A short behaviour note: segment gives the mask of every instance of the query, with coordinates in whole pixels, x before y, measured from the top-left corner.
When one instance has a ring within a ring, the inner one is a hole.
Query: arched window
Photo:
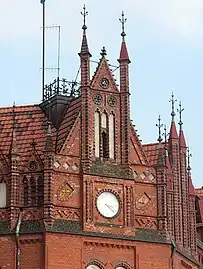
[[[2,208],[6,207],[7,203],[7,187],[5,182],[1,182],[0,185],[0,208]]]
[[[36,182],[34,177],[32,176],[31,175],[30,181],[30,185],[31,193],[30,191],[31,201],[31,205],[36,205],[37,203],[37,199],[36,186]]]
[[[97,111],[96,110],[94,117],[94,128],[95,144],[95,157],[99,158],[100,156],[100,113]]]
[[[108,158],[108,147],[107,136],[106,131],[103,130],[102,133],[102,146],[103,158]]]
[[[109,157],[110,159],[114,159],[115,157],[115,118],[113,114],[111,113],[109,116]]]
[[[101,129],[102,133],[101,131],[102,148],[102,157],[106,159],[109,157],[108,150],[108,137],[107,135],[108,131],[107,127],[108,123],[107,119],[107,115],[106,113],[102,113],[101,118]]]
[[[24,205],[27,206],[29,202],[29,189],[28,182],[26,176],[23,178],[23,187],[24,185],[23,195]]]
[[[44,184],[43,177],[41,176],[39,176],[38,181],[38,204],[41,205],[44,203]]]
[[[94,139],[95,153],[95,157],[99,158],[100,157],[106,159],[110,158],[111,159],[115,159],[115,117],[113,113],[109,114],[109,117],[106,112],[101,113],[97,110],[94,115]]]

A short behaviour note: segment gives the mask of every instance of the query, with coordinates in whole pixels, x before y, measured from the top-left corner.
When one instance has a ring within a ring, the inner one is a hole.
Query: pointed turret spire
[[[179,124],[180,128],[179,135],[180,146],[186,148],[186,143],[183,130],[182,125],[183,125],[182,118],[182,112],[184,111],[184,107],[183,109],[180,101],[179,105],[179,109],[177,109],[177,112],[179,112]]]
[[[81,51],[79,55],[81,56],[82,55],[87,55],[87,53],[90,57],[91,55],[89,51],[87,40],[86,33],[87,28],[86,21],[86,16],[88,15],[88,11],[86,11],[86,7],[84,4],[83,8],[83,12],[81,12],[81,15],[83,15],[83,27],[82,25],[83,33],[81,48]]]
[[[172,118],[171,123],[170,132],[169,139],[178,138],[177,129],[176,131],[175,117],[176,113],[175,115],[175,102],[178,101],[174,99],[174,95],[172,91],[172,95],[170,100],[168,101],[171,102],[172,106],[171,114]]]
[[[122,28],[121,37],[122,35],[122,42],[121,47],[119,60],[118,60],[119,62],[124,61],[128,61],[126,62],[130,63],[130,59],[129,58],[126,44],[125,39],[126,34],[125,31],[125,24],[127,20],[124,15],[124,13],[122,10],[122,15],[121,19],[118,20],[121,22]]]

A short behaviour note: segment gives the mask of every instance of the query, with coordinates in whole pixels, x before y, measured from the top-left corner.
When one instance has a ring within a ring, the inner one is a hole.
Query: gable
[[[80,128],[81,120],[80,113],[79,113],[68,135],[66,139],[60,152],[61,154],[65,154],[79,157],[80,155]]]
[[[99,90],[98,89],[103,91],[103,90],[111,92],[119,92],[118,88],[111,70],[105,57],[102,57],[99,63],[91,82],[91,88],[95,89]]]
[[[148,163],[145,153],[139,140],[135,132],[135,131],[131,125],[130,142],[130,158],[131,164],[136,164],[147,165]]]
[[[81,108],[81,99],[79,98],[77,98],[70,103],[67,110],[65,114],[62,122],[58,131],[57,138],[57,152],[60,152],[62,149],[68,138],[74,124],[80,112]]]

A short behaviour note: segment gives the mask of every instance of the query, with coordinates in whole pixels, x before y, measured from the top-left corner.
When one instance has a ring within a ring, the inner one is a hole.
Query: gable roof
[[[148,160],[142,145],[136,133],[135,128],[134,130],[132,123],[131,126],[131,131],[130,133],[132,145],[131,151],[131,155],[135,155],[133,154],[133,150],[136,155],[136,164],[140,164],[145,165],[149,164],[148,161]]]
[[[153,166],[157,164],[159,149],[159,143],[151,143],[149,144],[144,144],[143,147],[144,150],[150,165]],[[165,143],[161,143],[163,150],[165,147]]]
[[[27,106],[5,107],[0,107],[0,151],[7,161],[9,159],[9,155],[10,149],[12,142],[12,137],[14,122],[15,126],[16,137],[18,152],[20,156],[20,165],[24,165],[24,162],[30,158],[30,153],[32,150],[32,143],[34,142],[35,149],[39,157],[41,157],[43,153],[45,146],[45,141],[47,130],[47,119],[45,115],[38,105],[25,105]],[[54,146],[59,152],[74,123],[80,110],[80,98],[77,98],[68,104],[68,106],[59,130],[56,130],[52,125],[52,138]]]
[[[18,151],[22,158],[26,156],[28,152],[31,148],[31,144],[34,140],[36,144],[36,150],[41,154],[43,150],[47,126],[47,122],[46,118],[44,114],[41,110],[38,105],[30,105],[26,106],[6,107],[0,108],[0,149],[4,155],[4,156],[8,156],[12,141],[13,124],[15,120],[15,124],[16,136]]]
[[[58,153],[60,151],[74,124],[81,110],[81,99],[80,97],[74,100],[69,104],[65,114],[62,122],[58,131],[57,137],[56,148]]]

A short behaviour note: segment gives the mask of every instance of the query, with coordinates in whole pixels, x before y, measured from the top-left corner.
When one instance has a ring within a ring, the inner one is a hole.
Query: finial
[[[81,12],[81,15],[83,15],[83,25],[82,29],[85,31],[87,29],[86,22],[86,16],[88,15],[88,11],[86,11],[86,7],[84,4],[83,8],[83,12]]]
[[[125,31],[125,24],[127,20],[127,18],[125,18],[124,13],[124,11],[122,11],[122,15],[121,19],[119,19],[120,22],[122,26],[122,32],[121,35],[124,42],[126,34]]]
[[[163,124],[161,124],[161,119],[159,114],[158,122],[159,123],[155,125],[158,127],[159,135],[158,139],[157,140],[160,144],[162,141],[161,129],[163,126]]]
[[[178,124],[180,125],[180,130],[182,130],[182,124],[183,126],[182,117],[182,113],[184,110],[184,108],[182,108],[181,101],[180,101],[179,105],[179,109],[177,109],[177,112],[179,112],[180,119]]]
[[[191,156],[192,158],[192,153],[191,155],[190,150],[188,146],[187,153],[188,164],[186,165],[188,165],[187,169],[189,173],[191,171],[190,160]]]
[[[102,57],[106,56],[107,54],[105,47],[103,45],[103,47],[100,54],[101,54]]]
[[[175,113],[175,102],[178,101],[174,99],[174,95],[172,91],[172,95],[170,100],[168,101],[171,102],[172,106],[172,110],[171,114],[172,118],[172,121],[174,121],[174,118],[176,114]]]
[[[167,150],[167,136],[170,134],[168,133],[167,132],[167,128],[165,124],[164,126],[164,133],[163,133],[165,145],[165,146]]]

